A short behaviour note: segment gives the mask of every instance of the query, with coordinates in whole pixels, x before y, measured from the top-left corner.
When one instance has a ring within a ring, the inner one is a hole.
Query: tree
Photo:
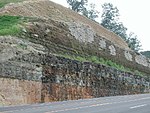
[[[67,2],[71,7],[71,9],[77,12],[81,12],[81,11],[85,10],[85,4],[86,6],[88,1],[86,0],[80,0],[82,1],[74,0],[67,0]]]
[[[127,28],[124,26],[122,22],[118,22],[120,23],[116,23],[115,27],[113,29],[114,34],[115,33],[125,40],[126,40],[127,36],[126,31],[127,33]]]
[[[102,20],[101,25],[111,31],[123,38],[125,41],[127,37],[126,33],[127,29],[123,24],[122,22],[119,22],[119,14],[120,16],[119,11],[117,8],[118,7],[113,7],[113,4],[109,3],[106,3],[102,5],[103,10],[102,17],[101,15]]]
[[[128,36],[127,33],[127,29],[123,24],[122,22],[119,22],[119,15],[120,17],[119,11],[116,6],[115,8],[113,5],[114,4],[108,3],[106,3],[102,5],[103,11],[102,15],[101,16],[102,20],[101,25],[111,31],[118,35],[126,41],[129,47],[133,50],[137,52],[142,49],[139,47],[141,47],[140,42],[137,38],[137,34],[136,36],[132,31]]]
[[[80,2],[77,0],[67,0],[67,2],[71,7],[71,9],[83,15],[92,20],[96,20],[94,19],[98,17],[98,11],[95,10],[95,4],[90,4],[89,10],[86,6],[88,6],[88,0],[81,0]]]
[[[96,10],[95,9],[95,4],[90,4],[90,8],[89,11],[86,7],[82,12],[82,14],[88,18],[92,20],[94,20],[99,17],[98,16],[99,12]]]
[[[115,9],[111,3],[106,3],[102,5],[103,11],[102,15],[101,16],[102,20],[101,25],[105,27],[105,28],[112,29],[111,26],[112,28],[111,24],[117,21],[118,21],[119,17],[118,19],[119,13],[119,11],[116,6]]]
[[[136,36],[133,32],[130,32],[130,33],[127,40],[126,41],[128,44],[129,48],[130,48],[135,51],[138,52],[140,49],[141,51],[141,46],[140,42],[137,38],[137,34]]]

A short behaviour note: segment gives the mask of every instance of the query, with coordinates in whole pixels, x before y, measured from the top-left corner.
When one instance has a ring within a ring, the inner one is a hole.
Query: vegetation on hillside
[[[19,24],[26,19],[19,16],[15,16],[5,15],[1,15],[0,18],[0,35],[15,35],[19,33],[20,33],[21,30]],[[0,8],[4,7],[6,4],[11,3],[15,3],[20,2],[25,0],[0,0]]]
[[[76,55],[64,54],[59,54],[59,56],[70,59],[75,60],[82,62],[93,62],[94,63],[103,65],[112,67],[113,68],[117,69],[121,71],[132,73],[136,74],[138,76],[142,76],[143,77],[147,75],[143,73],[138,71],[139,70],[128,69],[130,68],[125,67],[122,65],[116,63],[110,60],[105,59],[100,57],[94,56],[80,56]]]
[[[22,0],[0,0],[0,8],[4,7],[6,4],[10,3],[14,3],[24,1]]]
[[[3,15],[4,16],[0,16],[0,35],[15,35],[19,33],[20,33],[21,29],[20,30],[20,25],[18,24],[22,24],[20,23],[24,21],[27,19],[19,16],[15,16]]]

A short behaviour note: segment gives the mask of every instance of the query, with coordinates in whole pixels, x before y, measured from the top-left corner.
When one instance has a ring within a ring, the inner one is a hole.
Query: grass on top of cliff
[[[19,16],[15,16],[3,15],[4,16],[0,16],[0,34],[1,36],[6,35],[15,35],[19,33],[20,33],[21,30],[19,24],[25,20],[26,19]]]
[[[15,3],[20,2],[25,0],[0,0],[0,8],[4,7],[5,5],[11,3]]]
[[[131,69],[128,68],[123,66],[123,65],[118,64],[110,60],[105,59],[100,57],[94,56],[85,56],[87,57],[83,56],[77,56],[65,54],[61,54],[57,55],[59,56],[70,59],[75,60],[82,62],[88,62],[86,61],[91,62],[98,64],[101,64],[107,66],[115,68],[121,71],[133,73],[137,75],[138,76],[144,77],[145,76],[146,78],[146,74],[137,70]]]

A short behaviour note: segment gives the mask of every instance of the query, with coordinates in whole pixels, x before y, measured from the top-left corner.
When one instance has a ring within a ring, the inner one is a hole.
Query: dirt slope
[[[48,0],[28,0],[23,2],[15,4],[9,4],[4,7],[5,8],[0,9],[1,10],[0,15],[2,15],[7,14],[12,15],[29,16],[41,18],[45,18],[48,19],[48,18],[59,21],[68,22],[76,22],[80,24],[81,23],[85,24],[85,25],[89,26],[94,29],[94,30],[98,35],[103,37],[112,42],[116,45],[120,47],[121,48],[125,49],[129,49],[125,41],[123,40],[119,37],[113,33],[107,30],[101,26],[97,23],[90,20],[85,17],[78,14],[73,11],[66,8],[60,5],[54,3]]]

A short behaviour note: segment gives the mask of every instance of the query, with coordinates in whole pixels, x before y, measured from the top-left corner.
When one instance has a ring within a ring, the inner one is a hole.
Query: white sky
[[[107,3],[111,3],[119,9],[120,17],[120,21],[128,28],[128,32],[133,32],[138,36],[138,40],[140,40],[142,47],[143,51],[150,50],[150,45],[149,41],[150,35],[150,28],[149,30],[150,24],[150,12],[149,14],[150,8],[149,0],[88,0],[88,3],[92,3],[96,4],[97,9],[100,13],[101,16],[101,9],[102,11],[101,5],[106,2]],[[66,0],[50,0],[52,1],[60,4],[66,7],[68,7],[68,3],[67,5]]]

